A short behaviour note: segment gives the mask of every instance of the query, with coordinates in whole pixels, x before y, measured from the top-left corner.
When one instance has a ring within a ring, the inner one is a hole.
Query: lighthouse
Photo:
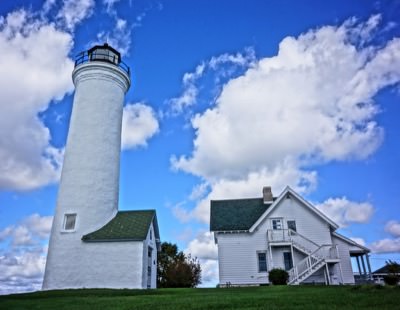
[[[119,181],[122,118],[124,97],[131,84],[129,67],[122,61],[120,53],[109,45],[105,44],[96,46],[79,54],[76,59],[72,77],[75,88],[72,111],[55,213],[50,238],[43,285],[43,289],[81,288],[87,287],[134,288],[155,287],[156,257],[159,237],[157,220],[155,210],[118,211]]]

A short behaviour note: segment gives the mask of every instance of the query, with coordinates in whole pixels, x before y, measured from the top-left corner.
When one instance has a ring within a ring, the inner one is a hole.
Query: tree
[[[178,252],[178,247],[174,244],[166,242],[161,243],[161,251],[158,252],[157,277],[157,287],[161,288],[194,287],[201,283],[201,267],[197,259],[198,258],[192,258],[190,254],[186,255],[181,251]]]
[[[388,274],[384,276],[384,280],[385,284],[390,285],[395,285],[399,282],[400,278],[400,264],[394,261],[388,260],[386,263]]]

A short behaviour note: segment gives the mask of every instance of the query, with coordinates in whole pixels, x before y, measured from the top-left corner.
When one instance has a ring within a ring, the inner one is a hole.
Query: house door
[[[293,268],[293,262],[291,252],[284,252],[283,254],[284,264],[285,270],[291,270],[289,269]]]

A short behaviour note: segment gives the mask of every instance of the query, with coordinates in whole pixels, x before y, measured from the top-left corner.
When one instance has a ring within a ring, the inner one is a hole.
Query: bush
[[[389,274],[384,276],[384,280],[385,284],[390,285],[396,285],[399,281],[399,276],[391,274]]]
[[[286,285],[288,281],[289,276],[288,272],[282,269],[281,269],[276,268],[269,271],[269,281],[272,282],[273,285]]]
[[[388,273],[388,274],[384,276],[384,280],[385,284],[390,285],[395,285],[399,282],[400,278],[400,264],[394,261],[389,260],[386,262],[386,266]]]

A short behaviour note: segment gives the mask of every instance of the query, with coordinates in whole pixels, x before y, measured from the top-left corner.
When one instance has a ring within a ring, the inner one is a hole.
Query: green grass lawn
[[[400,309],[400,287],[352,286],[271,286],[267,287],[230,288],[220,289],[168,289],[146,290],[123,290],[91,289],[52,291],[0,296],[0,309],[119,309],[257,309],[387,309]]]

